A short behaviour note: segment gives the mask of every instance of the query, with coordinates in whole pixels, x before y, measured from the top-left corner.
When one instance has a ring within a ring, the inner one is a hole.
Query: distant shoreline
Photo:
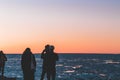
[[[120,53],[57,53],[60,54],[74,54],[87,55],[119,55]],[[20,55],[23,53],[5,53],[8,55],[18,55],[16,54]],[[36,54],[42,54],[40,53],[33,53]]]

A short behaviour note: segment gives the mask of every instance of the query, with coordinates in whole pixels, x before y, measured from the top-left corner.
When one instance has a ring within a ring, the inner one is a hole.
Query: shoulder
[[[33,57],[36,57],[34,56],[36,55],[32,54]]]
[[[56,56],[58,56],[58,54],[56,53],[53,54]]]

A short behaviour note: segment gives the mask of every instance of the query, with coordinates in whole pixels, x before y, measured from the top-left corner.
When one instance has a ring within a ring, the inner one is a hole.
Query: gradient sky
[[[6,53],[21,53],[25,50],[26,46],[31,48],[33,53],[37,53],[41,52],[44,47],[44,45],[49,44],[51,44],[55,46],[55,52],[59,53],[61,52],[65,52],[88,53],[120,53],[120,0],[0,0],[0,50],[2,50]]]

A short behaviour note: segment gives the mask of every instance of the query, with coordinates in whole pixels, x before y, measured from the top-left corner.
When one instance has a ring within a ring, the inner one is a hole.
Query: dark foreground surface
[[[16,80],[16,78],[12,78],[3,76],[4,77],[0,76],[0,80]]]
[[[57,71],[56,80],[120,80],[120,55],[104,54],[60,54],[59,57],[60,57],[59,62],[58,61],[56,67]],[[21,68],[21,62],[20,64],[21,59],[21,55],[7,55],[8,61],[6,63],[5,70],[5,74],[3,74],[7,77],[4,79],[9,80],[23,80],[23,76]],[[42,59],[40,59],[40,54],[37,54],[35,55],[37,63],[37,67],[35,75],[35,80],[40,80],[40,76],[42,71],[41,72],[42,66]]]

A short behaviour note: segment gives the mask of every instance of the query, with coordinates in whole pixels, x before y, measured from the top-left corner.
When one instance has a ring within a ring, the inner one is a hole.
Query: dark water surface
[[[59,61],[58,61],[56,66],[57,70],[57,73],[56,80],[120,80],[120,55],[104,54],[59,54]],[[23,76],[21,68],[21,55],[19,54],[13,54],[15,55],[10,54],[12,55],[7,55],[8,61],[6,62],[5,71],[5,76],[10,77],[16,77],[17,79],[18,80],[23,80]],[[41,71],[42,67],[42,59],[40,59],[40,54],[36,54],[35,57],[36,57],[37,65],[37,69],[35,75],[35,80],[40,80]]]

